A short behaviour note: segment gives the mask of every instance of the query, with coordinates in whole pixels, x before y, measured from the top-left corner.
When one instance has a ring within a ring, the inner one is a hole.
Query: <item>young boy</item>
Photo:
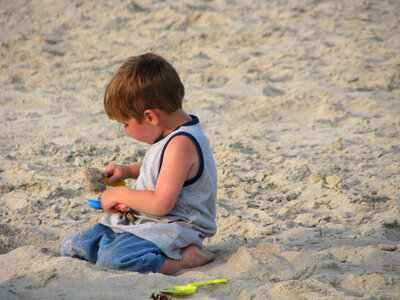
[[[142,273],[156,272],[171,274],[183,269],[204,265],[214,259],[214,254],[201,249],[203,239],[212,236],[216,233],[215,214],[216,210],[217,177],[215,165],[208,140],[202,131],[198,118],[187,114],[182,109],[184,88],[176,71],[164,58],[151,53],[129,58],[112,78],[105,91],[104,106],[109,117],[123,124],[126,133],[139,141],[150,144],[142,163],[123,166],[110,164],[105,170],[110,183],[129,178],[137,179],[133,188],[117,186],[104,191],[101,198],[102,206],[107,213],[97,224],[84,232],[73,235],[62,242],[62,254],[83,259],[111,268],[134,271]],[[117,203],[127,206],[135,212],[133,220],[123,217],[119,211],[114,208]]]

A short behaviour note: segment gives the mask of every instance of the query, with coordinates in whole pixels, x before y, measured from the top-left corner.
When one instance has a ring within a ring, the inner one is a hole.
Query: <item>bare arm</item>
[[[156,186],[154,191],[147,190],[143,191],[134,190],[127,187],[115,187],[104,192],[102,196],[102,205],[105,210],[111,212],[115,212],[114,206],[118,203],[125,205],[137,211],[159,216],[168,214],[174,206],[185,181],[191,178],[197,173],[199,166],[199,156],[196,148],[192,141],[187,136],[177,136],[170,141],[165,151],[162,166],[158,177]]]

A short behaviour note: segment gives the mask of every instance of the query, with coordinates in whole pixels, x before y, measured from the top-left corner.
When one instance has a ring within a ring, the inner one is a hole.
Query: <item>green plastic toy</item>
[[[160,292],[170,294],[176,296],[186,296],[195,293],[197,289],[197,286],[202,285],[225,283],[227,282],[227,279],[218,279],[214,280],[204,281],[201,282],[191,283],[185,286],[178,286],[170,287],[165,290],[160,291]]]

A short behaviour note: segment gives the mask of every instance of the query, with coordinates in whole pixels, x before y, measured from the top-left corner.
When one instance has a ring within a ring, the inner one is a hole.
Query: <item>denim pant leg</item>
[[[61,249],[62,255],[66,256],[70,256],[76,258],[84,259],[94,263],[98,262],[97,261],[99,248],[101,240],[106,239],[113,239],[112,235],[115,233],[111,229],[99,223],[98,223],[82,233],[77,233],[69,237],[62,241],[61,245]]]
[[[152,272],[157,273],[163,266],[166,258],[161,249],[151,242],[143,239],[130,233],[124,232],[126,233],[117,233],[113,240],[107,239],[101,239],[98,255],[98,259],[96,264],[110,268],[115,269],[139,272],[140,273],[147,273]]]

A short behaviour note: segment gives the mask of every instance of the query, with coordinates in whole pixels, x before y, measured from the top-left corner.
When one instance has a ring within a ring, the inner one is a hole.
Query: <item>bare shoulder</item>
[[[165,151],[164,155],[163,166],[164,162],[168,165],[173,164],[173,167],[176,171],[176,168],[180,169],[186,173],[185,179],[189,179],[195,176],[199,168],[200,160],[200,156],[195,144],[189,136],[183,135],[177,135],[171,139]]]
[[[170,140],[166,149],[166,151],[173,152],[171,151],[175,152],[188,155],[192,153],[195,155],[197,154],[196,146],[191,138],[187,136],[182,134],[183,135],[177,135]]]

